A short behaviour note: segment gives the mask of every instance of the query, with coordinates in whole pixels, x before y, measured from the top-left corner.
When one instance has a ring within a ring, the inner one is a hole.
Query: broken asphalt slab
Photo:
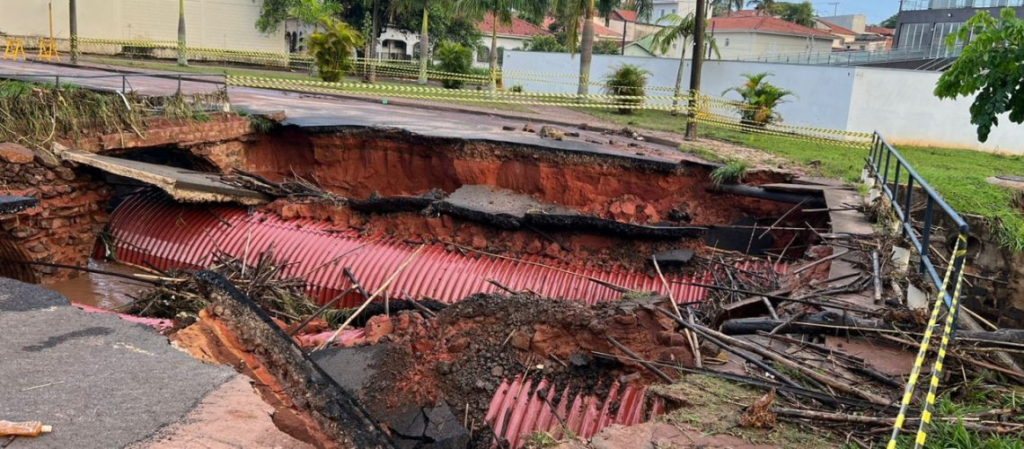
[[[0,196],[0,214],[15,213],[25,209],[37,206],[39,204],[39,200],[35,198],[16,196]]]
[[[112,314],[87,313],[74,307],[59,294],[31,284],[0,278],[0,368],[0,419],[14,421],[40,421],[53,427],[53,432],[36,438],[19,438],[14,446],[18,448],[106,448],[121,447],[148,438],[164,427],[181,420],[210,392],[235,375],[231,367],[207,365],[172,347],[166,338],[149,328],[124,321]]]

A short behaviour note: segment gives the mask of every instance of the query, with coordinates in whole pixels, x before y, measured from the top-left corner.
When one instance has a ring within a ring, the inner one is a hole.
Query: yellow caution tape
[[[957,240],[936,299],[932,306],[932,311],[905,389],[890,439],[887,445],[887,449],[895,449],[898,437],[906,418],[906,413],[913,396],[920,372],[925,361],[933,333],[937,327],[938,318],[947,294],[947,290],[956,259],[966,254],[967,240],[966,235],[961,234]],[[963,277],[962,267],[951,304],[951,308],[948,312],[947,329],[950,325],[950,319],[955,316],[955,309],[960,292],[960,287]],[[948,342],[948,335],[944,335],[940,356],[937,362],[937,367],[941,370],[941,361],[945,354],[945,347]],[[929,400],[934,403],[933,390],[930,389]],[[933,382],[937,383],[937,378],[933,374]],[[918,440],[922,438],[919,430]],[[930,411],[927,417],[930,421]],[[926,418],[923,414],[922,421]]]

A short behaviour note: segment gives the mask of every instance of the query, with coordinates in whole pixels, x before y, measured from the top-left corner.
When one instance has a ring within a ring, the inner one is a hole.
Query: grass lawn
[[[156,60],[131,60],[115,58],[85,57],[83,61],[104,65],[158,71],[203,74],[213,74],[254,77],[264,77],[304,81],[320,81],[319,78],[311,76],[304,72],[277,70],[267,70],[233,66],[210,65],[203,63],[193,63],[187,67],[182,67],[173,62]],[[476,101],[444,99],[432,100],[424,98],[412,98],[413,100],[457,104],[467,106],[501,111],[524,112],[533,112],[527,105]],[[347,93],[385,98],[403,98],[402,92],[394,92],[386,90],[368,88],[364,89],[356,88],[345,89],[342,93]],[[379,75],[376,85],[405,86],[416,85],[413,80],[390,79]],[[343,80],[349,82],[360,82],[358,77],[350,77]],[[439,88],[440,84],[433,82],[429,87]],[[417,94],[414,92],[404,93],[404,95]],[[474,88],[467,85],[466,91]],[[390,81],[380,81],[386,78]]]
[[[897,145],[898,149],[921,176],[927,181],[960,213],[980,215],[994,220],[997,224],[992,233],[1001,245],[1016,252],[1024,251],[1024,216],[1020,211],[1015,192],[988,183],[985,179],[997,175],[1009,175],[1024,176],[1024,157],[998,155],[984,152],[960,149],[919,147]],[[820,168],[815,170],[823,176],[853,181],[859,178],[868,151],[778,136],[752,134],[700,124],[699,136],[735,143],[764,151],[792,161],[797,166],[808,167],[812,161],[820,162]],[[666,111],[638,110],[632,115],[621,115],[612,111],[580,109],[587,113],[613,123],[654,130],[683,133],[686,123],[685,118],[672,116]]]

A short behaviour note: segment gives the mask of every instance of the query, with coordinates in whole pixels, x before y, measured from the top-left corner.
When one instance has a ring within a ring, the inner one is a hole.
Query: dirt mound
[[[368,406],[390,408],[411,403],[430,405],[442,401],[480,423],[499,384],[518,375],[548,379],[559,390],[566,387],[603,396],[612,382],[625,376],[643,382],[655,381],[656,377],[632,361],[595,357],[596,353],[625,356],[607,340],[612,337],[644,359],[692,366],[693,358],[685,337],[673,331],[674,325],[653,308],[667,303],[665,298],[626,299],[588,307],[576,301],[562,301],[526,296],[507,296],[477,294],[451,306],[430,320],[410,311],[391,317],[394,333],[385,337],[394,343],[367,390]]]

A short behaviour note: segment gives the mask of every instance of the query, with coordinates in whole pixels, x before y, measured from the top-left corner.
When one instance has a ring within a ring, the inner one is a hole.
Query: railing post
[[[912,207],[913,189],[913,180],[914,182],[913,176],[909,176],[908,177],[907,191],[905,205],[904,209],[905,223],[912,223],[911,212]],[[904,236],[908,232],[905,226],[903,230]],[[908,166],[908,175],[909,175],[910,171]]]
[[[177,94],[181,96],[182,75],[179,74],[177,78]]]
[[[891,156],[891,152],[888,147],[885,147],[884,150],[886,154],[885,165],[884,171],[882,179],[882,187],[887,189],[889,167]]]
[[[60,88],[60,77],[61,76],[57,75],[55,77],[55,87],[58,91]]]
[[[933,199],[931,195],[926,195],[926,201],[924,222],[924,226],[922,234],[922,252],[926,254],[930,254],[930,241],[933,206]],[[925,273],[925,257],[922,257],[919,269],[919,273]]]
[[[126,89],[127,84],[126,79],[127,78],[126,75],[122,75],[122,94],[127,94]]]
[[[899,204],[898,197],[899,193],[898,190],[900,178],[902,164],[898,158],[895,165],[893,184],[891,190],[893,198],[893,202],[895,206],[899,209]],[[904,218],[907,216],[904,214]]]

